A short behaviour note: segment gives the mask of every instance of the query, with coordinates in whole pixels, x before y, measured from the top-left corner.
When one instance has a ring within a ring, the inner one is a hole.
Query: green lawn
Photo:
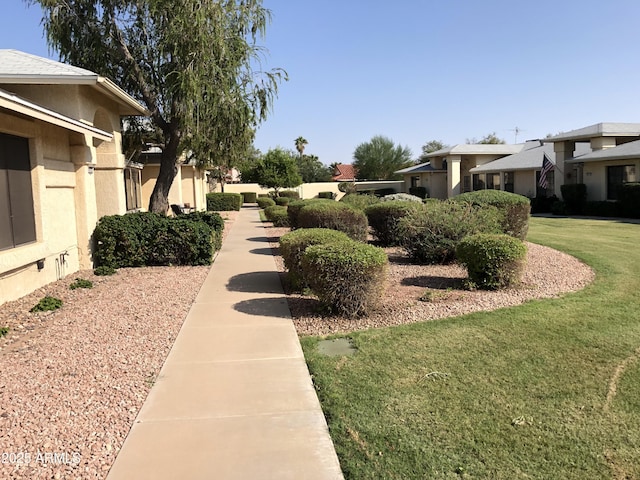
[[[350,334],[359,352],[351,357],[326,357],[316,353],[317,336],[301,339],[346,479],[516,478],[559,479],[640,478],[640,235],[640,225],[619,222],[552,218],[533,218],[528,240],[563,250],[590,264],[598,272],[594,283],[582,291],[556,299],[529,302],[525,305],[455,318]]]

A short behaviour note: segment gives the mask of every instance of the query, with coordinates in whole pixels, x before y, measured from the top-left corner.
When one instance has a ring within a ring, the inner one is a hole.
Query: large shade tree
[[[49,45],[60,54],[62,60],[96,72],[113,80],[147,107],[151,114],[152,128],[160,133],[162,153],[159,175],[150,200],[150,211],[167,212],[169,190],[178,170],[181,155],[186,152],[202,166],[228,167],[243,157],[252,144],[256,124],[265,119],[281,80],[286,79],[286,73],[279,69],[264,71],[255,68],[263,61],[262,49],[257,43],[264,33],[271,14],[258,0],[25,0],[29,4],[39,3],[44,13],[43,21]]]
[[[412,164],[412,152],[408,147],[396,146],[390,138],[383,136],[374,136],[370,141],[361,144],[357,146],[353,154],[354,160],[354,166],[358,172],[358,178],[369,180],[390,180],[400,178],[394,172]]]
[[[280,189],[296,187],[303,183],[295,158],[288,152],[281,148],[271,149],[252,165],[248,165],[245,170],[241,172],[243,182],[256,183],[263,187],[273,189],[277,195]]]

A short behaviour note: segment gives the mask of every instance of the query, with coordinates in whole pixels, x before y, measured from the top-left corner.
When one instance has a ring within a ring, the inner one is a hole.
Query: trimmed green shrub
[[[30,310],[30,312],[34,312],[51,311],[61,308],[63,303],[62,300],[55,297],[45,296],[34,306]]]
[[[318,198],[325,199],[335,200],[336,195],[334,192],[330,191],[324,191],[318,193]]]
[[[379,198],[373,195],[369,195],[353,193],[350,193],[343,196],[340,200],[340,202],[344,203],[356,208],[364,211],[368,206],[378,203],[380,200]]]
[[[289,227],[289,220],[287,212],[287,207],[278,205],[274,206],[270,206],[264,209],[265,216],[268,220],[272,222],[275,227]]]
[[[619,211],[622,216],[629,218],[640,218],[640,183],[627,183],[619,186],[617,194],[619,206]]]
[[[280,237],[280,252],[289,274],[288,276],[290,285],[293,290],[303,290],[307,285],[304,279],[302,268],[302,258],[305,250],[308,246],[330,243],[348,242],[352,240],[345,233],[334,230],[322,228],[312,228],[308,229],[299,229],[288,233]]]
[[[207,206],[207,211],[239,211],[242,206],[243,198],[241,194],[237,193],[225,193],[221,192],[219,193],[210,193],[206,194]]]
[[[6,335],[9,331],[9,327],[0,327],[0,337],[2,337]]]
[[[278,197],[282,197],[294,199],[300,199],[300,196],[298,192],[294,190],[283,190],[278,193]]]
[[[320,203],[324,202],[331,203],[335,203],[326,199],[314,198],[315,199],[294,200],[289,203],[288,206],[289,226],[293,229],[299,228],[298,219],[299,213],[304,206],[316,203]]]
[[[99,266],[94,269],[94,275],[99,276],[109,276],[114,274],[118,271],[114,268],[109,266],[103,265]]]
[[[530,198],[531,210],[531,214],[546,213],[550,213],[553,203],[560,201],[556,195],[553,195],[549,197],[541,196]]]
[[[260,193],[256,196],[259,198],[273,198],[271,197],[273,196],[268,193]]]
[[[368,223],[365,214],[361,211],[343,203],[323,200],[311,203],[302,207],[298,214],[297,222],[299,228],[327,228],[344,232],[353,239],[359,241],[366,242],[368,235]]]
[[[257,196],[257,192],[242,192],[241,194],[243,198],[243,203],[256,203]]]
[[[455,258],[455,250],[459,241],[466,236],[477,233],[501,233],[501,216],[496,207],[488,206],[482,208],[473,206],[467,203],[448,200],[441,202],[428,202],[423,209],[412,211],[399,220],[398,231],[404,248],[413,261],[420,264],[444,264],[452,262]]]
[[[519,282],[524,267],[526,256],[526,247],[523,242],[511,236],[504,234],[477,234],[463,238],[459,243],[456,249],[456,257],[467,269],[469,280],[473,286],[483,289],[494,290],[509,287]]]
[[[302,260],[302,269],[312,291],[317,295],[319,300],[330,312],[340,315],[352,316],[365,315],[377,306],[384,292],[388,261],[386,253],[380,248],[352,241],[346,242],[330,243],[310,246],[305,250]]]
[[[410,201],[397,200],[393,201],[385,201],[371,205],[364,210],[373,232],[374,237],[379,241],[381,246],[388,246],[401,245],[402,241],[398,228],[398,222],[411,211],[424,208],[421,199],[418,203]]]
[[[427,187],[418,186],[414,187],[410,187],[409,189],[409,193],[422,199],[423,199],[427,198],[428,192],[426,188]]]
[[[211,240],[214,251],[220,250],[222,243],[222,238],[225,222],[221,215],[216,212],[207,212],[198,211],[183,215],[179,218],[183,220],[198,221],[206,223],[212,230],[212,235]]]
[[[410,194],[404,193],[394,193],[385,196],[380,199],[381,202],[397,201],[414,202],[422,204],[423,203],[423,199],[419,197]]]
[[[80,278],[76,278],[74,282],[70,284],[70,289],[74,290],[80,288],[82,288],[89,289],[93,287],[93,282],[90,281],[85,279]]]
[[[374,194],[379,197],[384,197],[390,195],[396,194],[397,193],[395,189],[393,188],[379,188],[381,189],[376,189],[374,190]]]
[[[264,209],[267,207],[276,205],[275,201],[272,198],[268,197],[259,197],[256,199],[257,205],[258,203],[259,208]]]
[[[584,214],[589,216],[610,217],[619,217],[623,216],[619,202],[605,201],[586,201],[584,208]]]
[[[561,192],[566,208],[568,214],[573,215],[581,215],[583,212],[587,197],[587,190],[585,184],[565,184],[561,186]]]
[[[275,200],[276,205],[281,206],[287,206],[290,202],[291,198],[289,197],[276,197]]]
[[[565,202],[560,200],[555,202],[551,205],[551,213],[554,215],[567,215],[568,211]]]
[[[209,225],[218,225],[223,222],[219,215],[208,215],[202,212],[196,212],[178,217],[169,217],[149,212],[138,212],[122,215],[105,216],[100,219],[94,231],[94,259],[96,266],[106,266],[114,268],[177,264],[182,265],[203,265],[211,263],[213,246],[219,243],[218,231]]]
[[[488,189],[465,193],[454,197],[453,200],[460,202],[465,202],[482,207],[487,205],[495,207],[500,211],[502,215],[501,224],[503,233],[510,235],[521,240],[525,240],[528,230],[530,211],[530,200],[524,196],[504,191]]]

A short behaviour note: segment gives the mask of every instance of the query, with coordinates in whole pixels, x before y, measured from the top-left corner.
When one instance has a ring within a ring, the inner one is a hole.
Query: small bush
[[[551,213],[554,215],[567,215],[568,211],[565,202],[560,200],[555,202],[554,202],[551,207]]]
[[[340,182],[338,185],[338,190],[346,194],[354,194],[357,192],[357,188],[355,182]]]
[[[503,234],[496,235],[488,234],[477,234],[466,237],[460,241],[456,249],[456,257],[467,269],[469,280],[473,286],[483,289],[494,290],[509,287],[519,282],[524,266],[526,254],[526,248],[523,242],[513,237]]]
[[[428,192],[426,188],[421,186],[418,186],[414,187],[410,187],[409,189],[409,193],[422,199],[423,199],[427,198]]]
[[[373,194],[379,197],[384,197],[390,195],[396,194],[397,193],[395,189],[393,188],[382,188],[378,189],[375,189]]]
[[[384,201],[371,205],[364,210],[374,235],[379,242],[381,246],[387,246],[402,245],[402,240],[398,228],[399,220],[404,217],[411,211],[423,208],[422,200],[418,199],[419,203],[411,201],[395,200],[397,201]]]
[[[272,198],[268,197],[258,197],[256,200],[259,208],[264,209],[270,206],[272,206],[276,205],[275,201]]]
[[[308,205],[325,202],[328,203],[335,203],[326,199],[321,199],[316,199],[293,200],[289,203],[288,208],[289,224],[292,229],[296,229],[300,227],[298,221],[299,214],[302,208]]]
[[[358,194],[354,193],[350,193],[343,196],[340,200],[340,202],[347,204],[353,207],[364,211],[368,206],[378,203],[380,200],[379,198],[373,195]]]
[[[256,203],[257,197],[257,193],[255,192],[242,192],[241,194],[243,198],[243,203]]]
[[[625,183],[627,184],[620,185],[618,189],[617,194],[620,215],[629,218],[640,218],[640,183]]]
[[[318,193],[318,198],[325,199],[335,200],[336,195],[334,192],[330,191],[324,191]]]
[[[278,197],[282,197],[294,199],[300,199],[300,196],[298,192],[294,190],[283,190],[278,193]]]
[[[206,195],[207,205],[207,211],[239,211],[242,206],[243,198],[241,194],[237,193],[209,193]]]
[[[264,211],[267,220],[273,222],[274,227],[289,227],[289,220],[287,212],[287,207],[278,205],[266,207]]]
[[[530,198],[531,208],[531,214],[546,213],[550,213],[553,203],[559,201],[558,197],[554,195],[549,197],[541,196]]]
[[[565,184],[561,186],[561,192],[568,214],[573,215],[579,215],[583,214],[585,204],[587,197],[587,190],[585,184]]]
[[[109,276],[114,274],[118,271],[114,268],[109,266],[103,265],[99,266],[94,269],[94,275],[99,276]]]
[[[584,214],[589,216],[610,217],[619,217],[623,216],[619,202],[605,201],[586,201],[584,208]]]
[[[84,288],[89,289],[93,287],[93,282],[90,281],[85,279],[80,278],[76,278],[74,282],[70,284],[70,289],[74,290],[80,288]]]
[[[481,207],[486,206],[492,206],[497,208],[501,213],[501,217],[502,232],[512,236],[521,240],[525,240],[528,230],[530,211],[530,202],[528,198],[524,196],[504,191],[487,189],[478,191],[465,193],[454,197],[454,201],[465,202]]]
[[[215,212],[205,212],[197,211],[181,216],[179,219],[206,223],[212,230],[212,235],[211,240],[214,251],[220,250],[222,243],[222,237],[225,225],[225,221],[219,213]]]
[[[276,197],[275,200],[276,205],[281,206],[287,206],[290,202],[291,198],[289,197]]]
[[[30,312],[34,312],[51,311],[61,308],[63,303],[60,299],[50,296],[46,296],[40,300],[35,306],[30,309]]]
[[[327,228],[344,232],[350,237],[355,240],[365,242],[368,236],[368,223],[365,214],[361,211],[343,203],[324,200],[312,203],[302,207],[298,214],[297,222],[299,228]]]
[[[352,316],[365,315],[375,308],[383,295],[388,263],[386,253],[380,248],[352,241],[309,246],[305,251],[302,260],[302,269],[311,289],[318,297],[320,301],[330,312],[341,315]]]
[[[295,290],[303,290],[307,284],[304,279],[302,267],[302,259],[305,249],[312,245],[331,243],[347,242],[352,240],[345,233],[335,230],[320,228],[311,228],[309,229],[299,229],[286,234],[280,237],[280,250],[285,266],[289,272],[288,276],[291,288]]]
[[[423,203],[423,199],[419,197],[410,194],[404,193],[396,193],[390,194],[385,196],[380,199],[381,202],[396,201],[414,202],[422,204]]]
[[[497,209],[491,206],[483,207],[475,207],[467,203],[451,201],[440,202],[428,202],[423,209],[412,211],[399,220],[398,231],[404,248],[413,261],[420,264],[444,264],[449,263],[455,259],[455,250],[459,241],[466,236],[477,233],[501,233],[500,221],[501,217]]]
[[[0,337],[2,337],[6,335],[9,331],[9,328],[7,327],[0,327]]]
[[[213,246],[219,244],[221,230],[217,230],[223,222],[220,216],[197,212],[177,217],[169,217],[149,212],[138,212],[122,215],[105,216],[100,219],[94,231],[94,260],[97,266],[108,266],[114,268],[153,265],[203,265],[211,263]],[[209,225],[215,225],[214,229]]]

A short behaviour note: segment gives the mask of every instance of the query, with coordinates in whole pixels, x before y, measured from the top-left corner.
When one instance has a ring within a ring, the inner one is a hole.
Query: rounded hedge
[[[267,197],[258,197],[256,200],[257,203],[259,208],[264,209],[270,206],[274,206],[276,205],[275,201],[271,198]]]
[[[380,198],[374,195],[353,193],[348,193],[342,197],[339,201],[340,202],[361,210],[365,210],[369,206],[380,202]]]
[[[479,208],[463,202],[454,202],[449,200],[440,202],[429,202],[421,209],[409,212],[406,216],[400,219],[398,225],[398,233],[402,241],[402,245],[413,261],[420,264],[444,264],[452,262],[455,258],[455,249],[459,241],[466,236],[477,233],[501,233],[500,222],[500,214],[496,208],[490,206]]]
[[[368,223],[364,212],[339,202],[329,201],[319,201],[303,206],[298,213],[297,224],[299,228],[327,228],[344,232],[350,237],[355,240],[365,242],[368,236]]]
[[[334,201],[332,200],[316,198],[311,199],[297,200],[292,200],[288,205],[289,224],[292,229],[299,228],[298,219],[299,213],[304,206],[319,202],[327,202],[334,203]]]
[[[470,192],[455,196],[452,200],[460,202],[466,202],[476,206],[495,206],[502,214],[501,224],[503,233],[510,235],[521,240],[525,240],[528,230],[529,218],[531,209],[530,200],[524,196],[504,191],[489,189]]]
[[[283,258],[284,263],[289,273],[288,277],[291,288],[295,290],[302,290],[306,285],[304,278],[302,267],[302,259],[305,249],[310,246],[331,243],[349,242],[351,240],[348,235],[340,231],[322,228],[313,228],[309,229],[298,229],[288,233],[280,237],[280,252]]]
[[[402,245],[402,238],[398,229],[399,220],[412,211],[423,208],[423,204],[421,200],[417,203],[412,201],[396,200],[394,201],[385,201],[371,205],[365,209],[365,214],[372,229],[374,236],[382,246]]]
[[[264,209],[265,216],[268,220],[272,222],[275,227],[289,227],[289,221],[287,211],[287,207],[283,206],[275,205],[273,206],[269,206]]]
[[[336,314],[350,316],[366,315],[377,306],[384,292],[388,262],[387,256],[383,249],[362,243],[351,241],[308,246],[303,255],[302,264],[305,278],[321,303],[331,312]]]
[[[282,197],[294,199],[299,199],[300,197],[299,193],[297,191],[293,190],[283,190],[278,193],[278,197]]]
[[[509,287],[519,282],[523,270],[526,257],[526,247],[522,241],[506,234],[476,234],[463,238],[456,247],[456,257],[467,269],[469,280],[473,285],[479,288],[493,290]]]
[[[281,206],[286,206],[290,203],[291,199],[290,197],[275,197],[275,201],[276,205]]]

